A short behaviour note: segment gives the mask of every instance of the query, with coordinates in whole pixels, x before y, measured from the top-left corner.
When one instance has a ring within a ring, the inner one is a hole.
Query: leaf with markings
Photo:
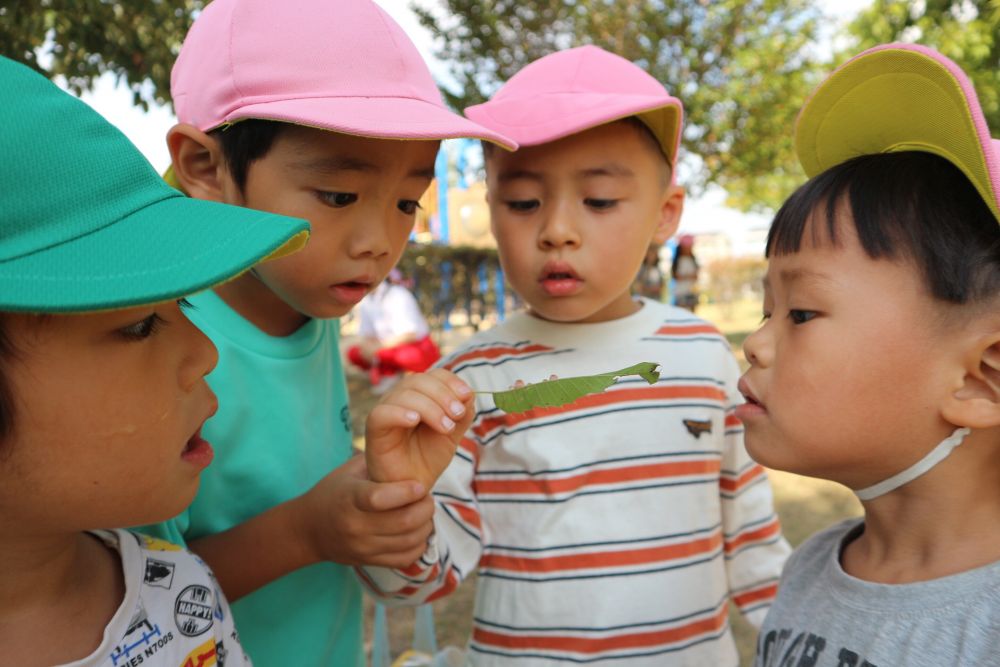
[[[655,384],[659,378],[659,363],[643,362],[621,370],[588,376],[573,377],[549,380],[505,391],[479,392],[492,394],[496,407],[508,413],[519,413],[540,407],[555,407],[569,404],[586,395],[602,392],[615,383],[619,378],[634,375],[640,376],[650,384]]]

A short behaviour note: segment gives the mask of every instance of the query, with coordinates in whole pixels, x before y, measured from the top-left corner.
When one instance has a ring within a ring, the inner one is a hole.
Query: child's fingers
[[[438,368],[422,374],[413,375],[415,386],[430,387],[430,383],[434,381],[439,382],[447,388],[451,395],[449,399],[450,406],[449,413],[456,418],[463,415],[457,410],[456,401],[460,404],[471,403],[474,399],[474,393],[471,387],[455,374],[444,369]]]
[[[385,537],[403,537],[418,534],[426,538],[432,529],[436,505],[433,499],[426,495],[423,499],[408,506],[379,513],[373,519],[373,534]]]
[[[525,382],[519,379],[515,381],[514,385],[510,386],[509,389],[517,389],[522,388],[529,385]],[[548,379],[550,381],[558,380],[560,378],[555,374],[551,374]]]
[[[397,532],[389,534],[382,534],[374,535],[373,540],[387,550],[398,551],[409,549],[425,543],[433,531],[433,524],[432,520],[428,519],[419,524],[412,527],[404,532]]]
[[[424,499],[405,507],[381,512],[365,512],[359,517],[363,524],[358,531],[374,538],[401,538],[418,534],[425,539],[432,529],[435,507],[434,502],[429,496]]]
[[[420,392],[414,391],[402,391],[393,396],[393,403],[375,406],[370,414],[366,431],[369,443],[380,437],[390,436],[395,429],[406,429],[415,427],[422,422],[439,433],[448,434],[454,429],[455,422],[435,400]]]
[[[428,373],[407,377],[405,386],[402,382],[385,401],[384,404],[418,413],[421,421],[441,433],[447,434],[454,428],[456,421],[466,416],[469,409],[469,394],[460,394],[455,391],[456,383],[449,377],[434,373]],[[407,414],[411,419],[413,414]]]
[[[376,405],[371,411],[366,422],[366,440],[371,441],[389,436],[398,429],[412,428],[421,421],[421,414],[407,404],[383,402]]]
[[[455,427],[451,432],[452,438],[456,443],[462,438],[472,425],[472,423],[476,418],[476,411],[474,406],[470,403],[465,413],[461,418],[456,420]]]
[[[447,384],[459,399],[463,401],[473,399],[474,393],[471,387],[455,374],[444,369],[438,368],[428,372],[427,375],[438,378],[443,382]]]
[[[369,566],[399,569],[408,567],[418,560],[426,551],[426,541],[418,543],[414,546],[405,549],[397,550],[393,550],[385,547],[381,547],[378,552],[372,555],[364,564]]]
[[[416,481],[400,481],[380,483],[370,482],[360,485],[356,491],[354,504],[357,509],[366,512],[376,512],[391,515],[392,511],[403,510],[427,497],[427,491],[422,484]],[[429,513],[433,515],[433,502]],[[395,517],[400,520],[402,515]]]

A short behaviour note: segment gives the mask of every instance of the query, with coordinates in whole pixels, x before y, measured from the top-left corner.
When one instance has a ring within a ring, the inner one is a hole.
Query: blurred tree
[[[78,94],[91,89],[94,79],[109,71],[132,90],[134,103],[147,109],[150,102],[162,104],[170,102],[169,83],[170,71],[184,37],[194,18],[208,0],[0,0],[0,54],[25,63],[48,76],[64,75],[70,90]]]
[[[870,8],[862,12],[850,26],[850,31],[857,40],[847,57],[877,44],[895,41],[910,41],[933,47],[960,65],[973,81],[988,124],[994,132],[1000,131],[1000,0],[874,0]]]
[[[731,317],[734,305],[739,302],[748,300],[758,302],[763,301],[763,281],[767,268],[767,260],[762,257],[729,257],[716,259],[705,268],[706,279],[704,282],[706,295],[710,302],[719,303],[724,317]]]
[[[746,210],[775,207],[803,177],[793,153],[791,130],[798,108],[819,77],[820,55],[815,47],[823,19],[815,0],[440,0],[433,5],[423,0],[411,5],[423,25],[430,30],[439,46],[437,55],[448,64],[459,88],[445,93],[456,109],[483,101],[524,65],[555,50],[586,44],[596,44],[637,63],[683,100],[687,117],[683,148],[701,158],[692,160],[694,176],[684,183],[695,192],[710,182],[726,188],[730,204]]]

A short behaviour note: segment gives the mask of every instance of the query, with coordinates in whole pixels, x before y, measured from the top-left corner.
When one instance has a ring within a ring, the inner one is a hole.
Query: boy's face
[[[837,481],[860,489],[885,479],[914,463],[955,428],[944,421],[939,410],[944,395],[951,391],[946,364],[954,361],[954,336],[948,336],[941,308],[928,293],[918,269],[911,262],[870,259],[860,245],[848,214],[840,211],[837,220],[837,247],[828,240],[824,222],[814,239],[815,216],[807,225],[799,253],[771,257],[765,281],[764,324],[744,342],[744,351],[751,366],[739,383],[749,402],[736,410],[746,429],[745,443],[750,455],[764,466]]]
[[[651,242],[662,242],[675,231],[683,204],[683,190],[669,184],[669,174],[662,158],[631,125],[617,121],[547,144],[522,148],[513,153],[493,151],[487,163],[487,180],[492,229],[498,244],[502,265],[509,282],[537,316],[557,322],[601,322],[626,316],[638,309],[629,290]]]
[[[0,524],[43,533],[136,525],[164,520],[178,514],[194,499],[200,472],[211,462],[212,449],[199,435],[201,425],[216,411],[217,401],[203,378],[217,362],[216,348],[181,312],[177,303],[169,303],[97,314],[36,316],[7,315],[3,325],[18,353],[4,365],[15,403],[14,432],[0,444]]]
[[[413,226],[418,202],[432,180],[439,141],[398,141],[363,138],[292,125],[278,136],[268,153],[250,166],[243,195],[230,182],[226,200],[246,207],[307,219],[313,229],[305,249],[287,257],[258,265],[253,273],[295,311],[311,317],[326,318],[343,316],[381,282],[402,253]]]

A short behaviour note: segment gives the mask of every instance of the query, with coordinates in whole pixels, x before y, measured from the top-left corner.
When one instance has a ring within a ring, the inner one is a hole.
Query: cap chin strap
[[[924,457],[912,466],[893,476],[881,482],[854,492],[861,501],[868,501],[888,493],[906,484],[927,472],[947,457],[964,439],[970,432],[970,428],[965,427],[957,429],[947,438],[940,443]]]

